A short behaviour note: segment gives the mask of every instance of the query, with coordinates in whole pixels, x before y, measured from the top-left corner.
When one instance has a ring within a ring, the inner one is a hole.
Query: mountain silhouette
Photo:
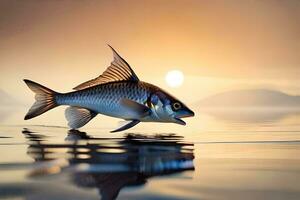
[[[16,99],[12,97],[12,96],[0,89],[0,111],[1,113],[0,118],[0,122],[2,122],[8,118],[19,109],[22,104]]]
[[[300,115],[300,96],[295,96],[289,95],[282,92],[272,90],[262,89],[253,89],[251,90],[242,90],[230,91],[217,94],[211,96],[203,99],[198,102],[197,105],[201,112],[211,115],[218,119],[232,122],[253,123],[253,124],[269,122],[271,121],[276,122],[281,120],[289,116],[296,115]]]
[[[216,94],[203,99],[198,102],[197,105],[203,107],[201,108],[218,107],[244,108],[251,107],[283,107],[287,108],[300,107],[300,96],[295,96],[289,95],[279,91],[264,89],[254,89],[250,90],[242,90],[230,91]]]
[[[8,107],[18,105],[21,103],[7,93],[0,89],[0,107]]]

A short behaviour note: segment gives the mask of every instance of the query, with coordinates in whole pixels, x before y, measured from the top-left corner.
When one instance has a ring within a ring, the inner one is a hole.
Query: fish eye
[[[180,103],[178,102],[176,102],[172,104],[173,110],[178,110],[182,107]]]

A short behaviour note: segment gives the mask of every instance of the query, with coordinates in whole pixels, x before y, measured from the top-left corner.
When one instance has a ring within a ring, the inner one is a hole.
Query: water
[[[64,127],[54,126],[19,125],[0,125],[0,199],[27,199],[34,200],[62,199],[66,200],[87,199],[208,199],[300,199],[300,129],[299,116],[293,115],[274,119],[266,117],[262,120],[251,121],[244,118],[231,120],[222,119],[218,115],[202,116],[192,119],[187,127],[171,126],[160,132],[156,132],[157,126],[150,130],[151,123],[144,131],[145,125],[131,132],[115,134],[111,134],[108,129],[88,128],[84,132],[76,131],[71,131]]]

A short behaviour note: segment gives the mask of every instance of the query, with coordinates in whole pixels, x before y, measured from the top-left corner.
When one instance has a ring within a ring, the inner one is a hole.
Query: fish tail
[[[40,115],[49,110],[59,105],[56,102],[55,97],[58,93],[48,88],[41,85],[30,80],[26,80],[26,78],[24,81],[27,85],[35,94],[35,102],[29,110],[24,119],[27,120],[35,117]]]

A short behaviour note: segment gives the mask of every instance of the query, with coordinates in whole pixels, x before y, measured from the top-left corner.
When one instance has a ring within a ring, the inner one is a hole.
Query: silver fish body
[[[81,107],[86,108],[95,112],[113,117],[125,119],[132,119],[130,113],[126,115],[126,106],[122,105],[121,102],[122,99],[128,99],[136,102],[140,104],[146,105],[147,101],[151,94],[157,90],[157,87],[147,83],[141,81],[137,83],[133,82],[128,82],[123,81],[119,82],[116,82],[98,85],[90,88],[85,89],[64,94],[60,94],[56,96],[56,102],[60,105],[67,105]]]
[[[175,123],[185,125],[185,123],[181,118],[194,116],[194,112],[177,99],[160,88],[154,85],[139,80],[137,76],[126,61],[112,48],[114,55],[114,59],[111,64],[99,77],[85,82],[74,88],[76,90],[68,93],[59,93],[39,84],[29,80],[24,80],[27,85],[35,94],[36,101],[25,116],[25,120],[33,118],[40,115],[49,110],[58,106],[65,105],[69,106],[66,110],[65,114],[69,127],[76,129],[85,125],[98,114],[101,114],[127,120],[125,125],[112,132],[122,131],[132,127],[141,122],[164,122]]]

